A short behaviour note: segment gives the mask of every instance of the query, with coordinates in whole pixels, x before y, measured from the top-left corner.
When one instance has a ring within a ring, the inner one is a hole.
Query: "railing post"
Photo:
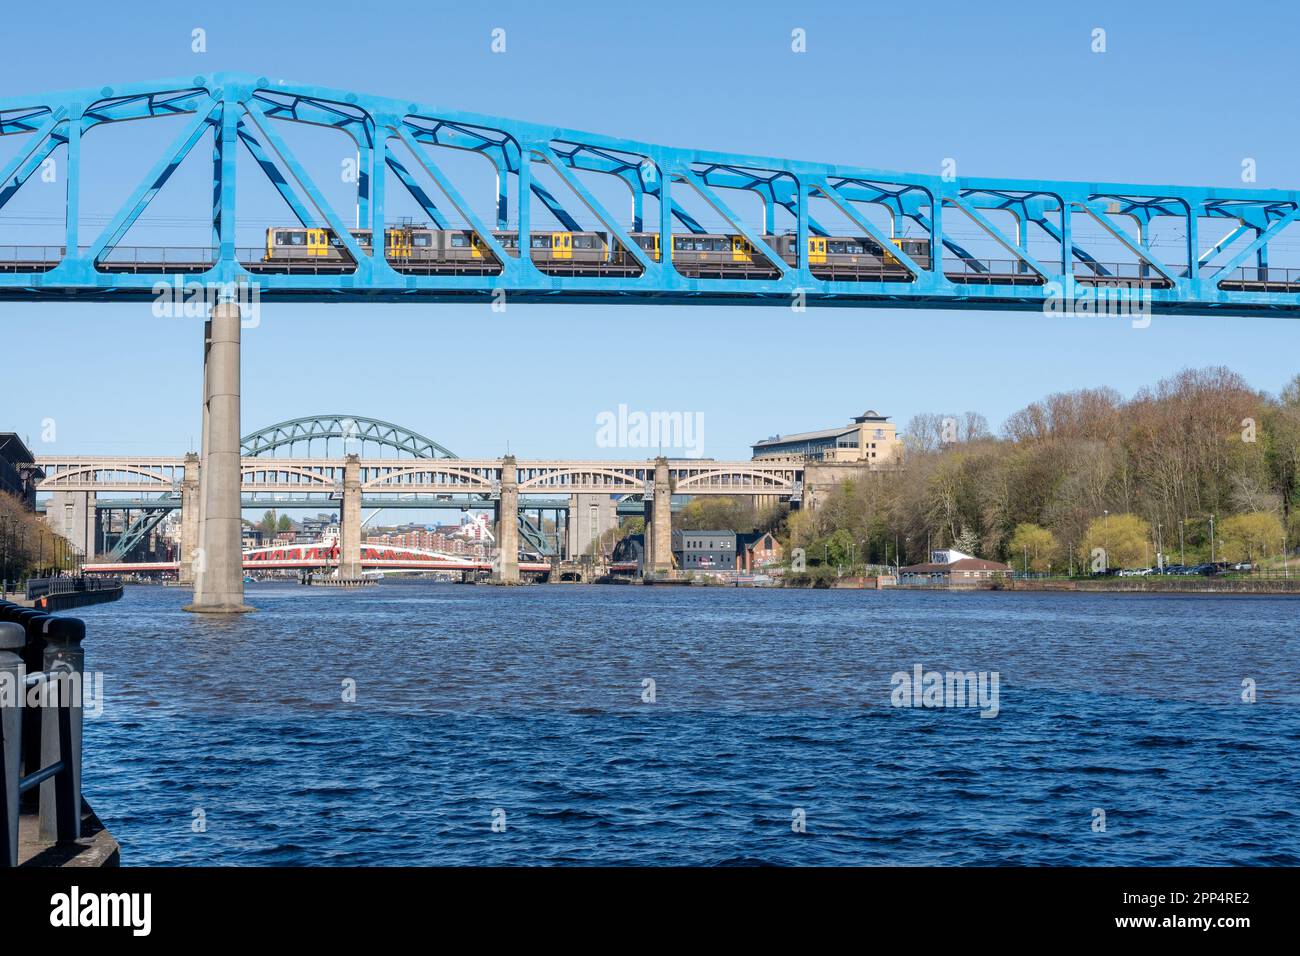
[[[44,621],[50,616],[34,609],[21,608],[10,619],[25,629],[27,641],[21,652],[27,674],[41,673],[43,667],[45,640],[42,633]],[[22,773],[27,776],[40,770],[40,721],[28,720],[22,723]],[[22,802],[34,805],[34,797],[29,794],[22,798]]]
[[[46,766],[62,761],[65,769],[40,785],[40,831],[43,839],[70,842],[80,837],[82,730],[84,682],[84,622],[74,618],[51,617],[45,621],[44,634],[46,640],[44,671],[51,676],[45,688],[52,698],[46,697],[42,710],[41,733],[41,765]]]
[[[16,652],[26,644],[26,633],[20,625],[4,621],[0,626],[0,868],[16,867],[18,851],[19,785],[21,772],[22,726],[22,706],[25,694],[25,667],[21,657]]]

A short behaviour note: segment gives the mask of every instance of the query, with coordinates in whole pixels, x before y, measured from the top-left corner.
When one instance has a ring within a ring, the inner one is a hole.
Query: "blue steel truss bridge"
[[[63,163],[61,224],[45,244],[0,243],[0,299],[156,299],[161,283],[247,284],[263,298],[306,301],[480,301],[791,304],[1035,309],[1088,296],[1139,297],[1157,312],[1296,315],[1300,308],[1300,262],[1284,262],[1300,209],[1297,191],[943,176],[665,146],[461,111],[442,106],[242,74],[215,74],[0,99],[0,143],[18,143],[0,156],[0,218],[53,158]],[[165,123],[174,136],[144,157],[148,167],[106,222],[90,225],[82,207],[97,195],[86,147],[110,128]],[[203,163],[201,238],[177,245],[135,239],[153,203],[187,161]],[[320,170],[338,168],[337,153],[294,140],[301,128],[325,129],[344,138],[354,166],[345,205]],[[279,213],[250,212],[240,197],[254,187],[276,198]]]

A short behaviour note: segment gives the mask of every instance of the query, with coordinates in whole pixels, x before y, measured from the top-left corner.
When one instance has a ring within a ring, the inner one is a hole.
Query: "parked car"
[[[1254,565],[1250,562],[1239,562],[1239,563],[1232,565],[1232,570],[1240,572],[1250,572],[1254,570]]]

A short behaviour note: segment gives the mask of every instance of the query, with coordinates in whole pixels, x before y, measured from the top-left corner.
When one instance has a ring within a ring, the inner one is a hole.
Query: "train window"
[[[292,245],[306,245],[306,236],[305,232],[297,231],[287,233],[287,244]]]
[[[464,248],[469,246],[468,238],[462,234],[453,234],[450,238],[450,243],[453,248]]]
[[[538,249],[551,248],[551,237],[548,235],[533,235],[531,238],[531,248]]]
[[[415,234],[412,238],[412,244],[417,247],[429,247],[431,244],[431,235],[427,234]]]
[[[575,235],[573,238],[573,248],[584,249],[591,249],[596,248],[595,238],[591,236],[583,236]]]

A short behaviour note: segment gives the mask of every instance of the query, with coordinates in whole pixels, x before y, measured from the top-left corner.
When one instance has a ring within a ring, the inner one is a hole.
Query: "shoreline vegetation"
[[[900,463],[833,486],[812,509],[756,508],[745,498],[695,498],[674,519],[674,528],[772,531],[783,547],[781,571],[790,586],[832,586],[831,580],[926,562],[934,550],[949,548],[1007,565],[1028,579],[987,585],[1013,589],[1213,592],[1271,590],[1289,594],[1300,567],[1300,374],[1288,381],[1276,396],[1250,387],[1240,375],[1225,367],[1184,370],[1126,398],[1108,387],[1053,394],[1012,414],[996,436],[980,413],[916,415],[902,432],[906,450]],[[1192,577],[1190,569],[1213,564],[1230,572]],[[1171,581],[1155,570],[1175,565],[1189,570]],[[625,524],[618,536],[641,530]]]
[[[773,586],[804,590],[877,589],[887,591],[994,591],[1024,593],[1200,594],[1211,595],[1239,594],[1252,595],[1300,595],[1300,577],[1180,577],[1176,576],[1135,578],[1102,577],[1092,578],[1025,578],[959,583],[933,583],[878,586],[872,578],[819,579],[793,576]]]

